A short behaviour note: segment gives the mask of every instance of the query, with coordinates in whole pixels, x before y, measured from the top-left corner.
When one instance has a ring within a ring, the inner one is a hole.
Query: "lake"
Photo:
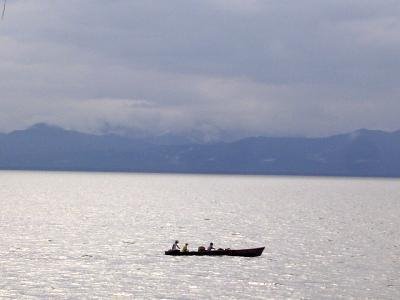
[[[24,172],[2,171],[0,175],[0,298],[61,298],[210,299],[280,299],[365,298],[400,299],[400,179],[377,179],[301,177],[182,175],[51,172]],[[177,238],[182,245],[188,241],[190,250],[213,241],[216,247],[245,248],[267,246],[262,256],[254,258],[228,257],[172,257],[163,255]]]

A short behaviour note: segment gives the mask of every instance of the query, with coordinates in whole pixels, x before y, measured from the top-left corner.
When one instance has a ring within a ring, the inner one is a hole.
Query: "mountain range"
[[[362,129],[350,133],[320,138],[282,137],[250,137],[231,142],[197,143],[180,138],[169,139],[165,137],[158,138],[135,138],[113,134],[97,135],[68,130],[58,127],[45,124],[37,124],[27,129],[14,131],[7,134],[0,134],[0,170],[45,170],[90,171],[154,172],[190,173],[239,174],[290,175],[400,177],[400,131],[388,132]]]

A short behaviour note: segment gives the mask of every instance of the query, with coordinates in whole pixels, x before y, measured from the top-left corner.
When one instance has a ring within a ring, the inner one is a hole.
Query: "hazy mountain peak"
[[[40,131],[44,132],[53,131],[67,131],[63,128],[58,126],[45,123],[36,123],[25,130],[32,131]]]

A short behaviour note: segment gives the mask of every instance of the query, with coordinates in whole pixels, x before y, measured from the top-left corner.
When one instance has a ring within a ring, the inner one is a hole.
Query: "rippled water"
[[[272,177],[163,175],[35,172],[0,172],[0,297],[23,298],[108,298],[217,299],[313,298],[365,298],[400,299],[400,180]],[[241,248],[267,246],[262,256],[257,258],[223,257],[170,257],[162,254],[176,238],[194,248],[212,241],[219,247]]]

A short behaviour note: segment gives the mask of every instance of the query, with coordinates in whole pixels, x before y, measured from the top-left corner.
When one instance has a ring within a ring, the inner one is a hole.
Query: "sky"
[[[86,132],[99,132],[124,129],[148,134],[183,133],[198,131],[217,137],[222,135],[247,136],[262,135],[277,136],[322,136],[365,128],[391,131],[400,129],[400,1],[396,0],[199,0],[107,0],[8,0],[4,19],[0,23],[0,132],[7,132],[43,122]]]

